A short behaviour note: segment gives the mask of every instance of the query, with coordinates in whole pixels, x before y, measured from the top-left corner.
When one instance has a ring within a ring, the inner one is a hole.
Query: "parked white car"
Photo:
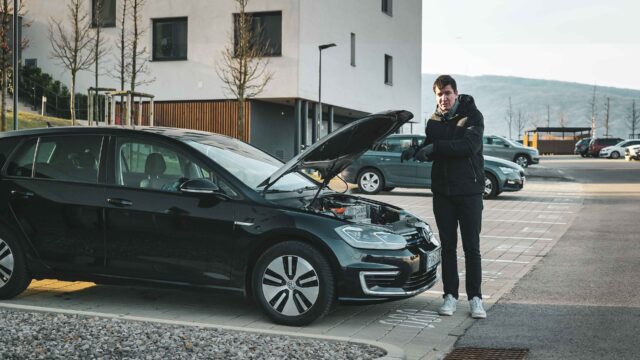
[[[631,139],[627,140],[624,140],[614,145],[605,147],[599,151],[599,157],[611,158],[616,159],[621,157],[625,155],[625,148],[636,145],[640,145],[640,139]]]
[[[640,160],[640,145],[633,145],[635,146],[630,146],[625,149],[625,158],[627,161],[636,160]]]

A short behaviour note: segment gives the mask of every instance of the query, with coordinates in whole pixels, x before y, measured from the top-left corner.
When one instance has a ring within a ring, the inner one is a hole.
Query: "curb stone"
[[[406,359],[405,352],[399,347],[390,344],[374,341],[359,339],[354,339],[336,336],[301,334],[292,332],[263,329],[249,329],[235,326],[208,324],[195,322],[172,320],[161,319],[120,314],[113,314],[89,311],[81,311],[75,310],[15,304],[7,302],[0,302],[0,308],[10,309],[20,311],[26,311],[46,313],[58,313],[70,315],[78,315],[90,317],[95,317],[153,323],[172,325],[196,327],[253,333],[268,335],[275,335],[299,338],[321,340],[329,342],[346,342],[350,343],[374,346],[380,348],[387,354],[377,359],[381,360],[402,360]]]

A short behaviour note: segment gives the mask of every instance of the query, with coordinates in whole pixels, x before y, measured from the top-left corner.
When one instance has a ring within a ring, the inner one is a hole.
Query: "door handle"
[[[31,198],[35,195],[34,194],[33,192],[26,191],[22,191],[12,190],[11,193],[12,197],[17,198],[26,199]]]
[[[113,205],[120,207],[127,207],[133,205],[133,202],[129,200],[117,198],[107,198],[107,202]]]

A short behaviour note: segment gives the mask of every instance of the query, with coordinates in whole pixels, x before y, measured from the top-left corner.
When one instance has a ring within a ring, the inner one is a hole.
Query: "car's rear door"
[[[432,166],[433,162],[432,161],[428,162],[416,162],[416,185],[420,187],[426,187],[430,188],[432,183],[431,176]],[[416,145],[416,146],[421,144],[424,140],[424,137],[417,137],[413,139]]]
[[[105,198],[106,204],[107,268],[110,273],[118,276],[177,282],[206,284],[223,286],[229,283],[229,266],[232,258],[235,206],[237,194],[221,179],[186,147],[177,147],[175,143],[145,136],[120,136],[111,138],[108,163],[109,175]],[[213,181],[228,193],[229,199],[208,195],[179,192],[178,183],[187,179],[206,178]]]
[[[33,137],[25,139],[9,160],[4,179],[8,185],[2,187],[8,194],[12,214],[42,261],[55,270],[89,273],[101,272],[104,267],[104,225],[103,221],[104,185],[99,182],[101,176],[99,164],[104,137],[98,134],[62,135]]]
[[[414,186],[416,182],[416,178],[417,167],[416,163],[412,161],[401,161],[401,156],[402,152],[410,147],[413,142],[412,137],[408,136],[393,136],[386,139],[376,147],[375,151],[369,152],[370,156],[375,156],[376,167],[382,170],[384,176],[387,182],[391,182],[396,186]]]

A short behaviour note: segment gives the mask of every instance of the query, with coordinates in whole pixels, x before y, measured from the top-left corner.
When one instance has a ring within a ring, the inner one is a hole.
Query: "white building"
[[[320,136],[327,133],[331,121],[337,127],[365,114],[391,109],[407,109],[419,117],[421,113],[421,0],[267,0],[251,0],[247,10],[263,24],[273,50],[269,65],[274,77],[263,93],[250,103],[250,120],[248,137],[250,142],[283,159],[293,156],[298,141],[309,144],[314,137],[311,119],[318,100],[319,44],[334,43],[338,46],[322,50],[322,100],[324,113]],[[141,43],[148,49],[150,77],[156,79],[152,83],[138,87],[136,91],[154,94],[157,106],[180,102],[187,106],[231,98],[216,73],[216,67],[233,32],[233,15],[236,11],[235,2],[231,0],[148,0],[142,11],[142,25],[147,29]],[[31,44],[23,53],[23,59],[36,64],[55,78],[67,83],[70,75],[50,58],[49,17],[67,17],[66,0],[31,0],[26,3],[28,12],[25,18],[32,23],[24,32]],[[101,32],[111,46],[111,54],[104,57],[104,71],[112,70],[117,57],[115,47],[120,31],[117,24],[121,9],[121,0],[102,0],[106,9],[105,21],[114,24]],[[77,92],[84,92],[95,83],[93,72],[81,72],[77,82]],[[193,127],[193,123],[183,124],[163,120],[162,109],[156,109],[156,124]],[[118,88],[120,82],[103,74],[100,79],[100,86]],[[84,0],[85,11],[92,13],[92,3],[100,0]],[[204,114],[198,123],[220,121]],[[212,127],[194,126],[208,131]],[[305,112],[309,118],[305,127]]]

